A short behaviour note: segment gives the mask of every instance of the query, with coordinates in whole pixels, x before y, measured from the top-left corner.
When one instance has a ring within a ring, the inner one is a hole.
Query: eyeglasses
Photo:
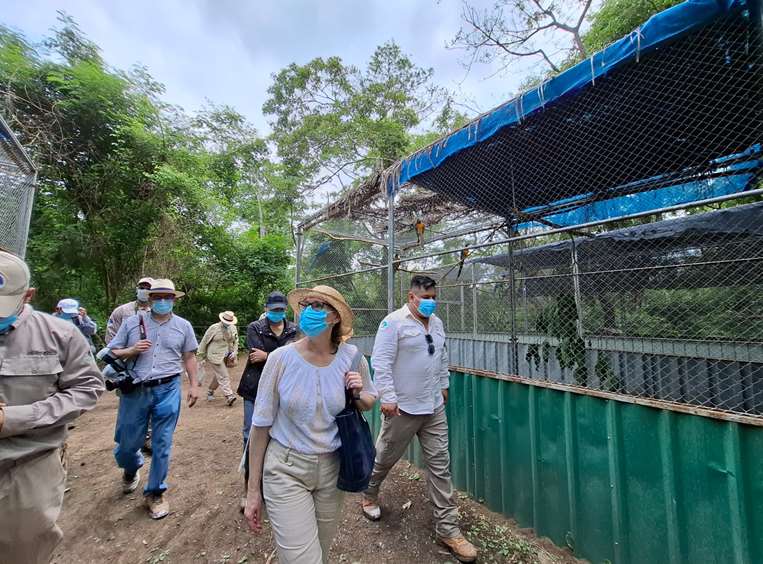
[[[434,355],[435,351],[435,347],[433,343],[433,338],[431,334],[425,334],[425,338],[428,344],[428,354],[430,355]]]
[[[302,301],[298,303],[300,308],[304,310],[308,307],[312,307],[313,311],[323,311],[327,309],[331,309],[330,305],[320,301]]]

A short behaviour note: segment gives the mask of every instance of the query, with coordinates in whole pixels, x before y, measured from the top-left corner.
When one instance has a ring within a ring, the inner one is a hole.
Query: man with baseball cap
[[[58,302],[54,316],[69,321],[78,327],[90,346],[91,351],[94,352],[94,347],[92,337],[97,332],[97,324],[89,317],[85,308],[80,306],[80,304],[77,300],[70,298],[65,298]]]
[[[189,408],[195,404],[200,395],[200,386],[198,382],[196,353],[198,345],[192,326],[187,320],[172,313],[175,300],[183,296],[170,279],[156,279],[149,290],[150,314],[140,313],[125,320],[108,346],[116,357],[130,359],[134,376],[132,390],[122,391],[116,424],[114,454],[118,466],[123,469],[122,491],[129,494],[137,489],[140,479],[139,470],[145,462],[140,451],[150,418],[152,429],[152,459],[148,479],[143,492],[152,519],[160,519],[169,514],[169,504],[165,493],[173,436],[180,410],[181,398],[180,376],[185,368],[190,384],[187,400]]]
[[[63,534],[56,524],[64,496],[65,476],[59,452],[66,437],[68,423],[93,407],[104,388],[102,377],[85,339],[72,323],[35,311],[28,303],[36,291],[30,287],[30,273],[24,261],[11,253],[0,251],[0,563],[48,563]]]
[[[245,448],[248,440],[259,381],[268,355],[278,348],[283,346],[295,340],[297,333],[297,326],[292,322],[286,319],[287,299],[282,292],[274,291],[267,297],[264,317],[250,323],[247,328],[247,339],[248,360],[237,390],[238,395],[244,399],[243,441]],[[245,478],[244,497],[242,504],[245,500],[248,481],[248,455],[244,459]]]
[[[134,315],[141,311],[146,312],[150,310],[149,295],[149,291],[153,283],[153,279],[149,277],[143,277],[138,282],[135,290],[136,296],[136,300],[121,305],[114,309],[109,318],[107,323],[106,334],[106,341],[107,343],[115,337],[125,319]]]

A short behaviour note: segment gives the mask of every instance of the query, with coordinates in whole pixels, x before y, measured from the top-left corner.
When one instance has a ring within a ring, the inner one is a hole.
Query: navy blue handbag
[[[348,492],[363,492],[368,486],[373,469],[375,456],[375,449],[369,425],[362,413],[354,404],[352,395],[349,390],[345,390],[346,402],[345,408],[336,416],[336,420],[342,445],[339,450],[340,460],[340,468],[337,483],[338,489]],[[352,364],[352,371],[356,371],[363,353],[358,353]]]

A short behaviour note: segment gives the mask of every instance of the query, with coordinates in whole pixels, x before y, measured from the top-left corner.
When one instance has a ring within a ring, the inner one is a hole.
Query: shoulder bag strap
[[[361,362],[364,355],[360,349],[356,347],[356,352],[351,363],[350,371],[355,372],[359,371],[359,367]],[[346,408],[353,406],[353,402],[354,398],[350,390],[345,388],[346,404]]]

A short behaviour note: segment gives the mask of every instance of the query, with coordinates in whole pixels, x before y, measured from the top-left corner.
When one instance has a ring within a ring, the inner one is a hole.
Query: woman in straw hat
[[[203,383],[206,371],[212,372],[212,379],[208,387],[207,400],[210,401],[214,399],[214,393],[219,385],[225,397],[227,405],[231,406],[236,400],[236,396],[232,390],[226,362],[231,362],[235,360],[238,349],[238,335],[236,327],[237,319],[232,311],[224,311],[219,314],[220,321],[210,326],[201,341],[197,354],[200,361],[206,360],[201,377]]]
[[[280,563],[319,564],[328,562],[328,552],[336,530],[343,498],[337,486],[340,440],[335,416],[344,409],[346,401],[345,389],[351,390],[356,406],[363,410],[371,409],[378,395],[371,380],[368,364],[356,347],[345,342],[352,334],[353,313],[342,295],[329,286],[317,286],[311,289],[296,289],[288,295],[288,303],[299,316],[299,328],[306,337],[278,349],[269,355],[259,384],[252,423],[250,458],[250,477],[245,514],[252,529],[259,532],[263,519],[263,495],[276,542]],[[352,371],[353,362],[359,360],[357,371]]]

